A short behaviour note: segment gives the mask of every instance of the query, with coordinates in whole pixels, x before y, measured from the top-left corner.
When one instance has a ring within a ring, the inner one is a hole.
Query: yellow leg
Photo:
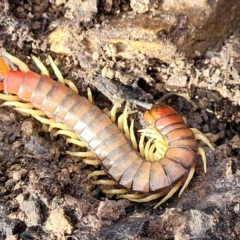
[[[152,194],[148,196],[146,196],[142,194],[128,194],[120,195],[116,198],[122,198],[127,199],[131,201],[140,203],[144,202],[148,202],[159,198],[164,195],[161,193],[155,193],[153,194]]]
[[[68,128],[66,127],[67,126],[62,123],[54,122],[50,124],[49,125],[49,131],[52,131],[50,130],[57,128],[55,129],[68,130]]]
[[[102,179],[100,180],[93,181],[94,184],[101,185],[108,185],[112,186],[116,185],[116,182],[113,180],[109,180],[111,179],[105,180]]]
[[[7,101],[2,103],[0,106],[1,107],[9,106],[12,107],[21,108],[28,109],[32,109],[34,106],[32,104],[28,103],[24,103],[17,101],[11,101],[7,99],[3,99],[3,100],[7,100]],[[17,97],[18,99],[19,100],[20,100],[17,96],[5,95],[6,96],[13,97]],[[5,96],[4,95],[4,94],[0,94],[0,97],[2,100],[1,95]]]
[[[207,171],[207,167],[206,158],[205,151],[200,147],[198,147],[198,154],[201,155],[202,160],[204,169],[205,174]]]
[[[153,142],[154,143],[150,146],[149,151],[149,161],[155,161],[156,160],[155,155],[156,148],[156,144]]]
[[[89,159],[85,158],[82,160],[85,164],[95,166],[99,166],[99,161],[96,159]]]
[[[87,175],[89,176],[87,178],[89,179],[95,176],[107,175],[106,174],[104,170],[100,170],[98,171],[94,171]]]
[[[180,196],[189,184],[191,180],[192,179],[195,172],[195,166],[193,166],[190,170],[187,178],[179,193],[179,197]]]
[[[66,85],[71,89],[77,93],[78,93],[78,90],[75,84],[71,81],[63,78],[63,76],[61,72],[51,57],[52,56],[48,56],[51,66],[54,72],[58,79],[58,81],[59,81]]]
[[[103,190],[103,193],[108,194],[113,194],[111,195],[120,194],[124,194],[128,192],[126,189],[113,189],[109,190]]]
[[[1,93],[0,93],[0,99],[4,100],[5,101],[18,101],[21,99],[17,96],[12,95],[8,95]]]
[[[87,92],[88,100],[92,103],[93,103],[93,99],[92,92],[90,88],[87,88]]]
[[[139,151],[141,156],[144,157],[144,146],[145,136],[143,134],[140,136],[139,145]]]
[[[156,161],[164,156],[164,155],[167,150],[168,146],[162,134],[155,128],[151,126],[149,126],[146,128],[138,131],[142,134],[141,135],[139,143],[139,147],[140,155],[146,158],[147,161]],[[148,137],[149,139],[145,144],[145,137]]]
[[[19,107],[13,109],[24,114],[28,114],[34,116],[32,117],[37,116],[45,116],[45,113],[41,110],[30,109],[24,108],[17,108]]]
[[[148,196],[144,196],[143,194],[126,194],[120,195],[116,198],[122,198],[127,199],[131,201],[140,203],[145,202],[149,202],[157,199],[163,196],[164,194],[160,192],[161,193],[155,193]],[[154,206],[154,210],[155,209],[166,201],[174,195],[178,190],[181,186],[181,182],[178,183],[178,184],[174,186],[170,192],[157,204]]]
[[[149,152],[150,154],[150,148],[152,144],[153,140],[154,139],[149,139],[146,144],[144,150],[144,154],[146,161],[150,161],[150,157]]]
[[[181,186],[181,182],[179,182],[179,183],[175,185],[172,189],[159,203],[154,206],[154,210],[155,209],[159,206],[165,202],[175,194],[173,193],[176,193]]]
[[[67,154],[72,156],[79,157],[93,157],[94,156],[92,152],[89,151],[85,152],[76,152],[66,151]]]
[[[69,143],[71,143],[81,147],[85,147],[86,146],[84,142],[80,140],[71,138],[67,138],[66,142]]]
[[[208,138],[201,132],[197,129],[193,128],[191,128],[192,132],[193,132],[196,139],[199,140],[200,140],[207,145],[213,150],[214,150],[214,148],[211,144]]]
[[[137,149],[138,149],[138,146],[136,138],[134,131],[134,119],[131,120],[130,131],[130,139],[134,148]]]
[[[40,59],[33,55],[31,55],[31,58],[35,64],[41,72],[42,75],[49,76],[49,72],[48,70],[45,66]]]
[[[26,72],[30,71],[30,70],[26,64],[22,61],[14,56],[13,56],[10,54],[6,52],[1,52],[1,55],[9,60],[9,61],[18,66],[18,67],[22,72]]]
[[[126,108],[126,107],[125,105],[124,111],[119,117],[118,117],[117,121],[118,129],[122,132],[124,132],[124,116],[127,116],[125,115],[127,114],[123,115],[125,114],[123,113],[127,111]]]
[[[123,100],[119,101],[113,105],[113,106],[110,112],[110,118],[112,122],[116,122],[116,115],[118,110],[123,102]]]
[[[41,116],[33,115],[32,116],[40,122],[44,124],[51,125],[51,124],[55,124],[56,123],[54,119],[49,119]]]
[[[54,136],[61,135],[65,135],[71,138],[77,139],[78,138],[76,134],[69,130],[59,130],[52,135]]]

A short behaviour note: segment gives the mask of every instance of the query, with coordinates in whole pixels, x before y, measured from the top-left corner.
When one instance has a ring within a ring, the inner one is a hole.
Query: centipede
[[[92,172],[90,177],[102,175],[107,175],[107,180],[101,179],[94,181],[95,184],[99,184],[114,185],[113,189],[105,190],[105,194],[110,194],[117,195],[117,198],[125,198],[131,201],[138,202],[147,202],[162,198],[154,207],[155,208],[162,204],[170,198],[180,189],[179,196],[188,185],[194,174],[198,159],[199,153],[203,161],[204,169],[206,172],[206,158],[204,150],[198,146],[197,140],[200,140],[212,149],[214,149],[208,139],[199,130],[188,128],[182,117],[171,107],[163,104],[156,104],[152,105],[135,100],[131,100],[135,104],[144,107],[147,111],[143,114],[143,118],[148,127],[141,131],[142,139],[147,137],[151,139],[144,145],[140,138],[139,147],[137,147],[126,132],[122,132],[117,125],[107,114],[102,112],[95,104],[85,97],[79,95],[75,89],[69,84],[54,80],[46,74],[39,74],[31,71],[26,64],[19,59],[6,52],[0,52],[1,56],[0,61],[0,75],[2,80],[0,83],[0,98],[16,108],[20,108],[34,116],[42,122],[50,124],[60,124],[60,128],[70,132],[70,136],[77,141],[80,139],[95,157],[102,170]],[[13,70],[8,67],[7,61],[17,65],[18,70]],[[39,118],[44,114],[47,118]],[[129,135],[134,135],[131,130]],[[33,112],[28,108],[34,108]]]

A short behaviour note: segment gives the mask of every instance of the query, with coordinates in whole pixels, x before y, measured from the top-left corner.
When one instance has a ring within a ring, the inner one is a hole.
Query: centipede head
[[[152,116],[152,111],[155,112],[154,110],[156,105],[151,104],[144,102],[134,99],[129,99],[128,101],[141,107],[147,110],[149,110],[144,113],[144,114],[143,118],[147,125],[153,125],[156,119],[154,116],[153,114]]]
[[[152,106],[151,110],[144,113],[144,117],[143,117],[145,122],[149,125],[154,125],[155,121],[161,117],[164,116],[172,114],[174,114],[177,112],[174,109],[167,105],[163,104],[156,104]]]
[[[137,105],[142,107],[147,110],[149,110],[144,113],[143,118],[147,125],[154,125],[155,121],[160,117],[169,114],[174,113],[175,111],[174,109],[164,104],[159,103],[157,104],[151,104],[143,102],[138,100],[132,99],[129,100],[129,101]]]

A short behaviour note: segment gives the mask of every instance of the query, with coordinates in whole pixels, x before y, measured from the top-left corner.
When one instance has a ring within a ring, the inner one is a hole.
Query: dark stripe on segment
[[[30,71],[28,72],[26,72],[23,76],[22,74],[22,79],[20,79],[20,84],[18,90],[18,96],[21,98],[26,100],[27,101],[31,101],[31,97],[33,92],[37,85],[41,77],[42,76],[38,74]],[[16,72],[16,80],[18,75]]]
[[[119,184],[131,190],[132,190],[132,185],[134,177],[141,166],[144,160],[142,157],[140,157],[135,161],[125,170],[120,179]]]
[[[118,128],[112,123],[113,124],[103,129],[98,133],[95,136],[88,144],[88,148],[94,152],[95,149],[105,140],[111,136],[119,132]]]
[[[171,182],[167,175],[166,174],[163,167],[160,162],[161,161],[154,161],[156,162],[152,162],[151,165],[149,181],[149,187],[151,192],[155,192],[159,190],[161,190],[167,188],[171,186]]]
[[[22,78],[21,84],[20,84],[18,93],[16,94],[21,97],[22,97],[21,94],[22,96],[21,92],[24,91],[21,89],[24,89],[26,83],[27,77],[27,73],[24,73],[23,77]],[[41,75],[40,79],[40,81],[42,77]]]
[[[166,118],[171,118],[173,116],[180,116],[178,113],[174,112],[175,113],[171,113],[164,115],[158,117],[157,120],[162,120]]]
[[[116,160],[112,165],[108,171],[108,174],[118,182],[119,182],[120,179],[122,175],[125,171],[129,167],[140,157],[135,151],[131,151],[125,154],[121,157]]]
[[[76,97],[76,93],[72,91],[71,91],[64,97],[56,109],[53,113],[57,121],[61,121],[62,122],[64,118],[67,113],[73,106],[77,101],[78,97],[79,98],[78,94]]]
[[[57,90],[58,90],[59,84],[59,83],[55,81],[50,90],[46,95],[42,103],[43,107],[44,106],[48,104],[53,104],[51,103],[53,102],[49,103],[50,98],[51,100],[52,98],[52,97]]]
[[[91,121],[95,119],[100,115],[103,113],[95,106],[92,107],[87,110],[86,112],[82,113],[83,106],[81,106],[81,108],[77,111],[81,112],[80,116],[79,121],[86,123],[87,126]],[[75,111],[76,113],[76,108]],[[75,127],[74,128],[75,130]]]
[[[78,102],[75,103],[65,116],[63,120],[63,123],[69,127],[71,129],[80,137],[81,137],[80,134],[91,120],[101,114],[101,111],[92,105],[88,100],[84,98],[80,98]]]
[[[115,134],[106,139],[96,148],[94,152],[97,157],[101,160],[105,158],[110,153],[115,149],[120,148],[118,147],[124,144],[129,142],[128,141],[121,132],[119,132]]]
[[[194,150],[195,151],[197,151],[197,144],[196,140],[192,137],[187,137],[185,138],[183,137],[180,139],[168,142],[169,147],[188,147]]]
[[[76,111],[81,109],[82,103],[79,101],[77,101],[69,110],[64,117],[62,121],[63,121],[63,122],[70,130],[74,130],[74,128],[78,122],[79,121],[79,117],[76,117],[75,113]],[[85,126],[87,124],[84,124],[84,128]],[[74,132],[76,132],[75,130]],[[83,128],[82,129],[83,131]]]
[[[174,141],[180,139],[188,138],[190,137],[194,138],[193,132],[188,128],[184,127],[186,128],[181,128],[175,129],[171,131],[166,135],[165,136],[168,142]]]
[[[45,97],[41,105],[42,105],[42,109],[44,109],[44,111],[49,113],[53,115],[51,116],[54,117],[56,116],[53,114],[58,107],[59,105],[65,97],[67,95],[72,91],[61,83],[59,82],[54,82],[54,83],[50,90]]]
[[[192,149],[188,147],[189,148],[179,147],[171,147],[169,148],[168,148],[165,154],[165,157],[173,160],[179,163],[186,169],[187,169],[196,163],[197,159],[197,152]]]
[[[163,128],[162,127],[161,134],[165,135],[169,133],[171,131],[175,129],[182,128],[187,128],[187,125],[184,123],[174,123],[170,124],[166,126]]]
[[[160,131],[165,127],[171,124],[178,123],[184,123],[182,117],[176,113],[172,114],[170,114],[163,116],[159,117],[155,122],[155,127]]]
[[[123,156],[128,153],[132,151],[132,150],[131,146],[127,143],[124,143],[124,144],[115,149],[114,149],[102,160],[101,164],[108,172],[108,170],[114,163],[116,161]]]
[[[149,162],[145,160],[140,167],[133,178],[132,189],[134,191],[145,193],[149,193],[149,184],[150,176],[151,162]]]
[[[47,94],[51,89],[53,85],[54,84],[49,84],[50,83],[46,81],[47,77],[43,75],[41,75],[41,77],[34,90],[31,97],[31,102],[39,106],[39,108],[43,109],[42,107],[42,103],[44,100]],[[52,79],[51,83],[52,83],[52,81],[54,82]]]
[[[103,129],[112,124],[111,120],[104,114],[101,114],[99,115],[87,124],[86,128],[80,133],[81,138],[85,140],[88,144],[95,136],[95,135],[101,131],[101,129]]]
[[[180,163],[173,161],[170,159],[164,157],[164,158],[161,159],[160,162],[165,172],[171,183],[172,184],[176,182],[184,176],[184,175],[188,173],[188,169],[187,171]]]

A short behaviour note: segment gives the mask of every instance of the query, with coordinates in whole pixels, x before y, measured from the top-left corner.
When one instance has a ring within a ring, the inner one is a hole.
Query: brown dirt
[[[2,10],[0,14],[0,47],[25,61],[33,71],[39,71],[27,57],[32,53],[40,57],[47,64],[46,57],[49,53],[56,61],[64,76],[74,81],[82,94],[86,94],[86,87],[91,85],[96,104],[102,109],[111,107],[112,94],[127,98],[139,98],[153,103],[168,91],[177,90],[190,95],[195,106],[182,97],[174,96],[165,101],[172,106],[187,119],[188,125],[198,129],[207,135],[215,147],[214,153],[207,147],[203,146],[207,156],[208,170],[204,175],[201,160],[192,182],[180,198],[175,196],[156,210],[152,209],[153,203],[139,204],[125,200],[107,199],[99,187],[93,185],[87,178],[93,167],[87,166],[78,158],[69,156],[64,152],[68,149],[63,136],[54,137],[53,132],[49,133],[46,127],[30,117],[25,117],[8,107],[0,108],[0,239],[146,239],[240,239],[240,170],[240,147],[239,143],[240,119],[239,97],[236,92],[239,87],[239,63],[240,35],[236,32],[229,38],[219,52],[210,51],[200,59],[181,59],[176,52],[176,62],[162,63],[155,59],[125,59],[117,58],[114,63],[114,50],[108,48],[99,50],[96,63],[80,51],[71,57],[50,52],[47,37],[56,26],[62,25],[69,26],[73,12],[78,8],[70,0],[67,6],[66,1],[16,1],[4,0],[0,4]],[[97,12],[79,12],[71,30],[77,34],[101,23],[102,19],[106,17],[114,19],[117,11],[130,10],[127,1],[103,1]],[[71,38],[74,49],[91,48],[87,43],[82,47]],[[197,73],[205,71],[199,83],[195,81]],[[226,74],[218,83],[217,70]],[[223,61],[227,55],[232,65]],[[119,75],[119,81],[108,80]],[[185,87],[184,80],[189,87]]]

